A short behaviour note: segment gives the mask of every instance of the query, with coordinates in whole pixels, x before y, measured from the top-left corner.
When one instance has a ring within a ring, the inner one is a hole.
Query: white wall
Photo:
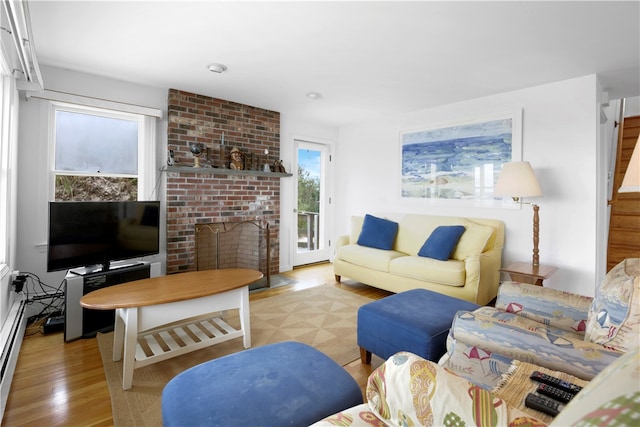
[[[446,206],[432,206],[427,203],[410,203],[399,198],[399,132],[416,127],[463,121],[480,116],[521,108],[523,112],[522,159],[531,162],[545,196],[534,201],[540,206],[540,263],[558,266],[560,270],[546,282],[547,286],[587,295],[593,295],[595,285],[602,277],[596,277],[597,208],[598,168],[596,157],[599,126],[598,84],[596,75],[584,77],[462,102],[393,117],[386,120],[341,127],[336,153],[336,181],[341,183],[336,190],[336,234],[347,234],[350,216],[356,214],[391,212],[406,212],[496,218],[503,220],[506,226],[506,238],[502,265],[515,261],[530,261],[532,256],[532,208],[526,204],[521,210]]]
[[[636,97],[627,98],[625,101],[625,117],[630,117],[640,115],[640,96],[636,96]]]

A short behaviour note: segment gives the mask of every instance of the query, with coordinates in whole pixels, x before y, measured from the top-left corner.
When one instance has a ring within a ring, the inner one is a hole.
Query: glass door
[[[296,140],[297,182],[296,188],[297,198],[297,207],[294,211],[297,232],[294,236],[295,244],[294,266],[296,266],[329,260],[329,248],[327,224],[327,211],[331,201],[326,192],[327,172],[330,156],[330,149],[329,145]]]

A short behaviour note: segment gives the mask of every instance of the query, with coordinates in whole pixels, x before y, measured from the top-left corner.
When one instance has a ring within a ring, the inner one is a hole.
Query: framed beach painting
[[[472,206],[503,207],[502,198],[496,199],[493,194],[493,189],[502,168],[503,163],[520,160],[522,141],[521,123],[522,109],[517,109],[509,112],[487,116],[468,121],[442,124],[401,132],[400,138],[401,152],[401,199],[406,200],[421,200],[436,204],[454,204]]]

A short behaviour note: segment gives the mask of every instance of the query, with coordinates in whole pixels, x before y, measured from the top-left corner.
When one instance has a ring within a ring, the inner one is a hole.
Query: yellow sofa
[[[415,288],[423,288],[483,305],[487,304],[496,297],[499,283],[502,251],[504,240],[504,224],[501,220],[412,214],[391,214],[384,217],[398,223],[398,230],[392,251],[362,246],[357,244],[364,220],[363,216],[352,216],[350,234],[337,237],[334,271],[336,280],[340,283],[342,276],[376,287],[396,293]],[[449,260],[443,261],[416,255],[424,243],[437,226],[463,225],[465,230]]]

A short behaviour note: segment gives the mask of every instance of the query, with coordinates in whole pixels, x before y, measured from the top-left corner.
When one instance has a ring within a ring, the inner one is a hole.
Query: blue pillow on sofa
[[[398,223],[386,219],[380,218],[367,214],[364,218],[362,229],[357,241],[358,245],[387,250],[391,250],[398,230]]]
[[[435,229],[427,239],[421,248],[418,253],[419,256],[432,258],[443,261],[447,261],[465,230],[464,226],[458,225],[460,226],[440,226]]]

